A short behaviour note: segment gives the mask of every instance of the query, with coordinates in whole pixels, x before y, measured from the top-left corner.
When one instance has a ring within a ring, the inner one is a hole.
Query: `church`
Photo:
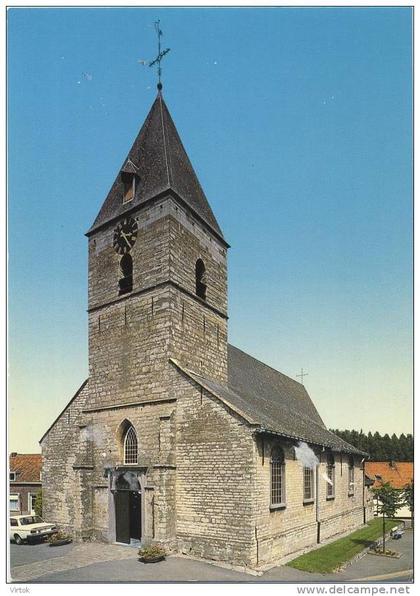
[[[287,556],[363,525],[371,515],[364,488],[364,454],[329,431],[302,384],[277,371],[228,343],[227,254],[229,247],[187,155],[158,85],[156,98],[88,234],[88,312],[89,376],[41,439],[43,466],[43,514],[78,539],[137,545],[159,543],[171,552],[252,568],[274,564]],[[312,454],[312,463],[301,456],[302,452]]]

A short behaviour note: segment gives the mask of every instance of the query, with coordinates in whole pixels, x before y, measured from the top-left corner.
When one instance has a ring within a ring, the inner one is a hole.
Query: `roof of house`
[[[365,472],[374,482],[373,488],[376,488],[380,486],[381,482],[388,482],[395,488],[403,488],[413,480],[414,476],[414,466],[413,462],[388,462],[390,461],[380,462],[368,461],[365,465]]]
[[[88,234],[110,221],[158,196],[165,191],[171,190],[220,238],[224,241],[223,235],[192,166],[162,96],[159,92],[141,129],[130,150]],[[123,183],[121,179],[120,172],[130,172],[138,176],[139,182],[136,188],[135,197],[130,201],[124,204],[122,200],[123,192]]]
[[[42,458],[41,454],[24,454],[12,453],[9,457],[9,466],[10,472],[16,472],[16,478],[15,482],[39,482],[42,463]]]
[[[223,385],[185,368],[173,359],[174,364],[201,386],[220,399],[231,409],[255,426],[257,432],[268,432],[322,446],[338,451],[367,455],[328,430],[323,422],[303,385],[252,357],[235,347],[228,344],[228,385]]]

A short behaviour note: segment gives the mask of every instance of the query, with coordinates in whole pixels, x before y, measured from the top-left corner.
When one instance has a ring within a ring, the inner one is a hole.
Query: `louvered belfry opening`
[[[206,298],[206,292],[207,288],[206,281],[206,272],[204,262],[199,258],[196,263],[195,269],[196,279],[196,295],[205,300]]]
[[[119,295],[121,295],[132,291],[133,283],[133,261],[131,255],[127,253],[121,258],[120,265],[120,269],[121,277],[119,281]]]

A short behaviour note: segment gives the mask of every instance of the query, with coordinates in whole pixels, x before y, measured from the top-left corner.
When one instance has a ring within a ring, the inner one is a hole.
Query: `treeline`
[[[414,440],[411,434],[402,434],[398,437],[395,433],[390,436],[386,434],[382,436],[377,432],[373,433],[369,432],[366,435],[363,431],[330,429],[331,431],[352,445],[368,453],[372,461],[407,461],[412,462],[414,459]]]

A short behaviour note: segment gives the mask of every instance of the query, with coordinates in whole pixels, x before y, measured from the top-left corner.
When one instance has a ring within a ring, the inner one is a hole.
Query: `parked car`
[[[15,541],[19,545],[23,543],[24,541],[31,542],[42,539],[55,533],[58,531],[57,527],[53,524],[45,522],[42,518],[36,515],[19,515],[10,517],[10,539]]]

